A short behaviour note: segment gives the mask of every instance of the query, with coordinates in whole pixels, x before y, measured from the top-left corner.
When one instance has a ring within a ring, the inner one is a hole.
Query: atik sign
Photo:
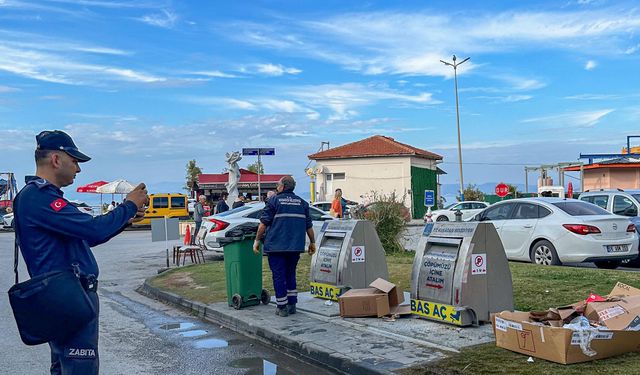
[[[499,183],[495,188],[495,193],[501,198],[502,198],[509,194],[509,186],[503,183]]]

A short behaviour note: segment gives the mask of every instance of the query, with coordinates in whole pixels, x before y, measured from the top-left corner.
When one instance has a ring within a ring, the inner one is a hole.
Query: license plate
[[[628,252],[628,245],[606,245],[605,247],[607,252],[610,253]]]

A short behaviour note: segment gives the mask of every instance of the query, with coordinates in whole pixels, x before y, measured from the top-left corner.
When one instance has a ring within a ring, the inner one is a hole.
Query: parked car
[[[265,205],[264,202],[255,202],[227,211],[223,213],[203,218],[202,225],[200,231],[205,231],[204,243],[207,249],[217,252],[222,252],[225,244],[233,240],[233,239],[227,236],[227,233],[241,226],[253,223],[257,227]],[[336,220],[332,216],[322,211],[315,207],[309,206],[310,214],[313,221],[314,231],[318,234],[324,222],[328,220]]]
[[[587,191],[579,195],[578,199],[595,204],[608,211],[615,214],[629,217],[630,221],[636,225],[636,229],[640,235],[640,190],[629,190],[625,191],[617,190],[609,190]],[[640,257],[626,263],[626,265],[634,267],[640,267]]]
[[[473,217],[472,221],[489,221],[493,223],[502,241],[508,260],[530,261],[537,264],[550,265],[559,265],[567,263],[593,262],[598,268],[616,269],[624,260],[637,258],[638,254],[638,237],[635,226],[625,217],[615,215],[597,206],[580,200],[556,198],[522,198],[495,203]]]
[[[331,209],[332,201],[317,201],[310,204],[310,205],[319,209],[327,213],[329,213],[330,209]],[[347,200],[347,215],[349,215],[352,211],[350,210],[352,210],[358,206],[358,203],[353,201]]]
[[[188,198],[188,213],[192,216],[195,210],[195,204],[197,200],[194,198]]]
[[[13,213],[11,213],[3,215],[2,220],[2,224],[3,228],[11,228],[12,226],[13,219],[14,215]]]
[[[478,201],[465,201],[452,204],[444,208],[444,209],[432,211],[431,221],[455,221],[455,211],[460,210],[462,214],[462,221],[466,220],[470,218],[484,209],[487,208],[490,204],[486,202]],[[426,213],[423,220],[427,221],[427,215]]]

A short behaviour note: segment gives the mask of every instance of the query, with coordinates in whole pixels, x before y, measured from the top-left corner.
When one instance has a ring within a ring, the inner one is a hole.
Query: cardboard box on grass
[[[341,317],[371,317],[369,316],[380,317],[403,312],[403,307],[398,305],[404,301],[403,292],[396,287],[395,284],[389,282],[381,278],[379,278],[369,284],[370,288],[354,289],[350,290],[338,297]]]
[[[598,332],[591,338],[590,349],[597,353],[593,356],[586,355],[580,347],[580,333],[564,328],[543,325],[529,321],[529,312],[513,312],[505,311],[498,314],[493,315],[492,319],[497,346],[527,355],[563,364],[570,364],[600,359],[635,351],[640,351],[640,331],[611,329]],[[640,290],[618,282],[609,296],[618,296],[629,301],[640,301],[635,299],[635,295],[640,295]],[[624,315],[624,321],[632,322],[640,320],[637,315],[640,311],[635,305],[627,305],[628,313]],[[607,320],[618,318],[616,324],[623,321],[623,315],[621,314]],[[594,303],[590,302],[587,307]],[[591,307],[593,311],[598,310]],[[585,310],[585,314],[590,311]]]

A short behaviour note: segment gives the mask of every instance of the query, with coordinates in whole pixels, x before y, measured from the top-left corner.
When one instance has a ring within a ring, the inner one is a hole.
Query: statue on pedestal
[[[230,153],[226,153],[226,160],[228,164],[228,181],[225,185],[228,193],[228,197],[226,202],[230,208],[231,207],[239,194],[238,188],[237,186],[239,182],[240,178],[240,169],[238,163],[242,158],[241,153],[237,151]]]

